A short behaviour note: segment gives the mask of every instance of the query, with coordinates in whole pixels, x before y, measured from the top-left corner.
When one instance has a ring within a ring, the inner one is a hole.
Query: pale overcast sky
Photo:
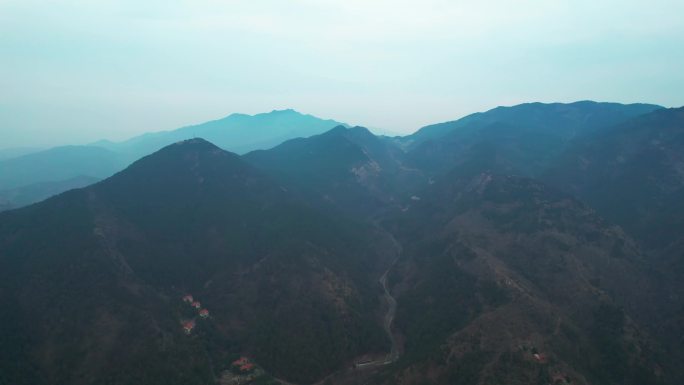
[[[325,118],[401,132],[411,132],[426,124],[455,119],[472,112],[529,101],[571,101],[589,99],[605,101],[658,103],[669,107],[684,105],[684,0],[631,1],[627,0],[497,0],[493,1],[391,0],[248,0],[244,1],[214,0],[68,0],[62,1],[0,0],[0,147],[85,143],[102,138],[119,140],[147,131],[163,130],[222,117],[233,112],[255,113],[288,107]]]

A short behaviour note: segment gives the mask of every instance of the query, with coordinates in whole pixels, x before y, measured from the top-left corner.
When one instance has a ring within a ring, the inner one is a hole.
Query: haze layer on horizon
[[[671,0],[638,1],[538,0],[480,2],[435,0],[397,1],[338,0],[252,1],[67,0],[56,2],[29,0],[0,0],[0,147],[53,145],[88,142],[103,138],[120,140],[145,132],[169,129],[219,118],[233,112],[256,113],[288,108],[325,118],[407,134],[426,124],[456,119],[473,112],[530,101],[565,102],[587,99],[604,101],[657,103],[668,107],[684,105],[684,39],[684,2]]]

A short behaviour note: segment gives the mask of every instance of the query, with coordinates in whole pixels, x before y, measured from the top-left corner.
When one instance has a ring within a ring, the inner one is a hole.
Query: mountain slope
[[[404,253],[391,277],[398,303],[396,329],[404,338],[404,355],[396,371],[388,373],[384,383],[414,384],[431,383],[474,384],[489,383],[526,384],[532,383],[577,384],[659,384],[662,366],[672,373],[677,364],[660,355],[659,344],[648,335],[650,323],[667,301],[659,298],[658,274],[649,272],[646,259],[632,240],[618,228],[609,225],[586,206],[531,179],[485,174],[464,176],[452,174],[439,181],[417,201],[386,224],[404,245]]]
[[[62,146],[6,160],[0,162],[0,189],[5,190],[45,182],[57,182],[81,176],[100,177],[108,177],[122,168],[122,162],[119,155],[111,151],[95,146]]]
[[[324,216],[303,205],[235,155],[198,138],[169,146],[110,178],[85,189],[74,190],[29,207],[0,214],[0,315],[5,326],[0,336],[4,352],[0,354],[0,380],[13,384],[160,383],[205,383],[213,381],[239,353],[250,356],[271,373],[296,382],[313,382],[359,354],[386,349],[386,339],[376,318],[377,299],[376,266],[382,260],[364,226],[351,226]],[[201,319],[179,298],[190,292],[212,313],[210,319]],[[196,317],[197,330],[184,336],[180,322]]]
[[[8,148],[0,149],[0,162],[5,160],[14,158],[32,153],[37,152],[41,150],[40,148],[26,147],[12,147]]]
[[[571,146],[558,163],[543,177],[546,181],[581,198],[609,220],[621,226],[641,244],[650,254],[649,266],[662,272],[662,280],[668,287],[668,291],[662,295],[673,303],[670,307],[660,312],[661,318],[655,325],[656,333],[668,348],[671,356],[680,358],[684,353],[684,341],[680,339],[684,317],[684,287],[681,283],[681,277],[684,272],[684,160],[684,108],[660,110],[634,119],[601,134],[590,136],[577,141]]]
[[[404,153],[390,141],[376,136],[363,127],[347,128],[340,126],[323,134],[307,138],[295,139],[269,150],[255,151],[245,155],[245,159],[256,167],[262,169],[288,187],[314,202],[335,207],[349,213],[371,215],[390,206],[395,206],[423,181],[422,175],[418,170],[407,167],[403,161]]]
[[[84,187],[98,181],[98,179],[90,177],[81,176],[60,181],[38,183],[12,189],[0,191],[0,211],[23,207],[33,203],[41,201],[52,196],[72,189]]]
[[[633,119],[606,132],[577,140],[555,167],[546,174],[545,180],[587,201],[607,218],[619,224],[650,248],[664,249],[681,238],[684,225],[684,158],[684,108],[659,110],[647,115]]]
[[[459,120],[426,127],[412,135],[402,138],[403,145],[408,148],[409,158],[422,169],[435,174],[444,173],[470,159],[469,153],[480,147],[486,147],[488,151],[501,159],[506,169],[501,171],[514,171],[517,175],[536,176],[549,167],[573,139],[608,128],[616,124],[642,114],[648,113],[663,107],[645,104],[624,105],[615,103],[600,103],[585,101],[568,104],[555,103],[551,104],[533,103],[523,104],[511,107],[499,107],[486,112],[471,115]]]
[[[226,150],[240,152],[272,147],[289,139],[314,135],[328,130],[340,124],[332,120],[325,120],[309,115],[304,115],[292,110],[283,110],[254,115],[233,114],[225,118],[197,125],[180,128],[176,130],[145,134],[122,142],[101,141],[85,146],[64,146],[36,152],[16,158],[0,161],[0,190],[4,190],[38,183],[59,181],[82,176],[98,178],[106,178],[140,158],[178,141],[199,137],[206,138]]]

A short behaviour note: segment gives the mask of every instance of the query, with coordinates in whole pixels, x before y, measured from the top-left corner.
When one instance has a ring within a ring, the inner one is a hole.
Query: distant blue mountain
[[[61,146],[0,161],[0,190],[12,189],[37,183],[61,181],[81,176],[105,178],[122,169],[134,161],[173,143],[195,137],[203,137],[232,152],[243,153],[253,150],[270,148],[290,139],[315,135],[324,132],[342,123],[331,120],[325,120],[288,109],[253,115],[233,114],[225,118],[197,125],[184,127],[174,130],[144,134],[122,142],[100,141],[85,146]]]
[[[130,162],[158,150],[166,145],[183,140],[199,137],[205,138],[223,149],[240,154],[259,149],[268,149],[290,139],[315,135],[322,133],[334,127],[343,124],[333,120],[324,120],[311,115],[302,114],[291,109],[286,109],[253,115],[239,114],[232,114],[225,118],[174,130],[144,134],[122,142],[99,141],[93,144],[110,150],[122,155]]]
[[[40,201],[69,190],[88,186],[100,180],[98,178],[82,176],[54,182],[43,182],[29,185],[8,190],[4,190],[0,191],[0,211],[22,207]]]
[[[95,146],[62,146],[10,159],[0,162],[0,190],[13,189],[38,183],[62,181],[80,176],[99,177],[110,175],[121,169],[122,159],[118,154],[107,149]]]
[[[10,148],[0,149],[0,161],[14,158],[36,152],[43,150],[43,148],[29,147],[12,147]]]
[[[245,153],[253,150],[270,148],[290,139],[320,134],[342,124],[336,121],[322,119],[287,109],[253,115],[233,114],[225,118],[174,130],[143,134],[122,142],[100,141],[88,145],[76,146],[62,146],[40,151],[36,150],[9,149],[0,153],[0,210],[18,207],[35,202],[70,189],[84,186],[83,180],[92,181],[108,177],[124,168],[133,162],[170,144],[195,137],[203,137],[224,149],[238,153]]]

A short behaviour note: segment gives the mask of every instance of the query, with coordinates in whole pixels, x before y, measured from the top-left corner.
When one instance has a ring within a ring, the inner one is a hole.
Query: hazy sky
[[[528,101],[572,101],[584,99],[625,102],[652,102],[670,107],[684,105],[684,1],[576,0],[415,1],[331,0],[248,0],[244,1],[214,0],[70,0],[60,1],[0,0],[0,147],[84,143],[102,138],[123,139],[143,132],[175,128],[224,116],[233,112],[256,113],[289,107],[325,118],[401,132],[410,132],[426,124],[455,119],[472,112]]]

